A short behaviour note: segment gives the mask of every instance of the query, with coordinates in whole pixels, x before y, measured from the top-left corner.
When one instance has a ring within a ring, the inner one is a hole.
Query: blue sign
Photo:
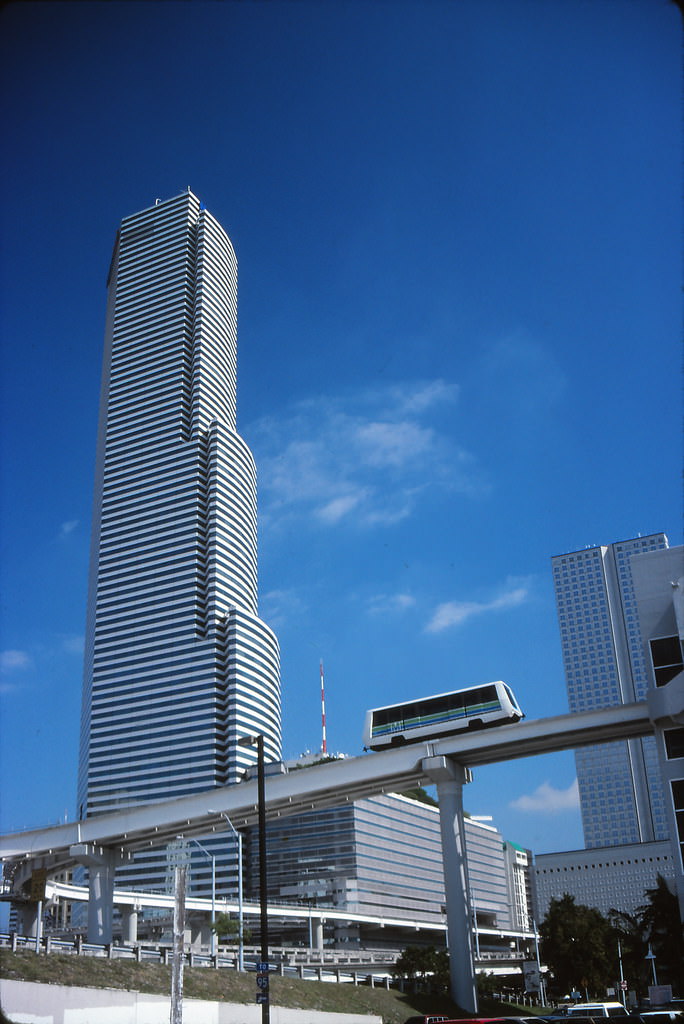
[[[256,971],[260,973],[267,973],[270,968],[269,962],[256,962]]]
[[[257,992],[256,995],[256,1000],[257,1004],[263,1004],[268,1003],[269,998],[267,993]]]

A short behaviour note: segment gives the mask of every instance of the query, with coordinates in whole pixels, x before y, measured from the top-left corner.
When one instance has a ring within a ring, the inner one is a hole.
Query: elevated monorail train
[[[364,730],[364,748],[376,751],[414,741],[439,737],[470,729],[493,726],[519,721],[524,716],[511,689],[502,680],[370,710],[366,714]]]

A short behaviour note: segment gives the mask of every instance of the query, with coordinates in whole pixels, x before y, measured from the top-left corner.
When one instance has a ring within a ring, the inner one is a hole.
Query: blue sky
[[[74,813],[92,485],[108,262],[120,218],[191,187],[231,235],[239,261],[239,431],[255,453],[260,475],[260,613],[281,639],[285,756],[321,745],[318,661],[325,661],[328,749],[358,754],[365,708],[500,677],[512,686],[530,719],[567,710],[550,568],[551,555],[661,530],[681,544],[680,450],[681,228],[681,19],[667,0],[480,0],[257,3],[23,3],[3,9],[0,64],[5,160],[2,196],[2,633],[2,831],[56,821]],[[479,769],[464,798],[471,813],[490,816],[507,837],[541,853],[583,845],[571,753]]]

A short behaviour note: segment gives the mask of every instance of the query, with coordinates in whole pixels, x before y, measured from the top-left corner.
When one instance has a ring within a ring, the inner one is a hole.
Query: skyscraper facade
[[[667,537],[661,533],[553,557],[552,565],[570,712],[601,708],[645,699],[649,676],[645,663],[632,577],[631,558],[636,554],[668,547]],[[580,748],[575,753],[585,844],[587,849],[667,839],[669,832],[655,740],[650,736]]]
[[[263,734],[267,760],[281,755],[279,652],[276,636],[257,614],[257,474],[252,454],[236,430],[237,338],[237,264],[231,241],[191,191],[122,220],[110,266],[97,452],[84,676],[78,791],[79,816],[83,818],[125,806],[187,795],[236,781],[255,758],[255,751],[236,742],[243,735]]]

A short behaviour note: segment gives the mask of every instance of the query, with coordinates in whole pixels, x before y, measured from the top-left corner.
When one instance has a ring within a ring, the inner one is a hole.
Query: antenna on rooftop
[[[324,685],[324,678],[323,663],[321,659],[320,664],[320,676],[321,698],[322,722],[322,745],[321,750],[323,754],[327,754],[326,727],[325,702]]]

